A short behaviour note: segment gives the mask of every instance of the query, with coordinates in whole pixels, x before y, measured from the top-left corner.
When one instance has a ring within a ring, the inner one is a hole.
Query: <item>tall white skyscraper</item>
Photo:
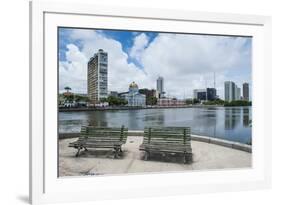
[[[226,81],[225,84],[224,88],[225,92],[225,101],[229,101],[228,102],[235,100],[235,89],[236,91],[235,83],[231,81]]]
[[[230,81],[226,81],[225,84],[225,88],[224,86],[225,92],[225,101],[229,101],[228,102],[236,100],[240,100],[241,98],[241,88],[238,87],[234,82]]]
[[[159,76],[157,80],[157,95],[159,98],[163,98],[164,96],[164,81],[163,77]]]
[[[240,88],[236,86],[236,100],[241,100],[241,88]]]
[[[101,49],[99,49],[99,51],[91,58],[90,59],[88,63],[88,76],[87,74],[88,80],[87,78],[88,85],[87,89],[88,93],[88,96],[91,102],[95,104],[100,102],[100,99],[105,98],[107,97],[108,93],[108,54]]]

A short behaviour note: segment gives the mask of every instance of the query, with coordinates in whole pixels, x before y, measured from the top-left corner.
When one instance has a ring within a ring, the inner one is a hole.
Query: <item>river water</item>
[[[106,126],[111,127],[117,127],[124,125],[130,129],[128,130],[142,130],[146,126],[186,126],[191,127],[191,132],[195,134],[219,138],[245,143],[251,142],[251,137],[252,133],[251,128],[249,125],[252,118],[252,107],[214,107],[210,108],[184,108],[162,109],[150,109],[128,110],[118,110],[96,111],[64,112],[59,112],[59,133],[68,132],[79,132],[82,125]]]

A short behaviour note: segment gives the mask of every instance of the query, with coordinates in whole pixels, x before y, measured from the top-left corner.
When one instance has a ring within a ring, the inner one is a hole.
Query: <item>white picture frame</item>
[[[141,9],[132,8],[112,7],[78,3],[67,3],[40,1],[30,2],[30,128],[30,203],[35,204],[54,202],[72,202],[92,200],[171,195],[225,191],[233,191],[266,188],[271,186],[271,18],[263,16],[193,12],[181,10]],[[167,31],[234,35],[248,35],[253,36],[253,120],[253,165],[251,169],[231,170],[200,171],[172,173],[146,174],[139,174],[120,176],[57,178],[57,122],[57,102],[56,98],[57,90],[57,68],[56,37],[55,33],[58,26],[111,28],[145,30],[155,26],[160,31]]]

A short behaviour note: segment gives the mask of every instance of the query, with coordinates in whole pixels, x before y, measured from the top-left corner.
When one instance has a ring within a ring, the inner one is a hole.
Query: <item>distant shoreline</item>
[[[117,110],[131,110],[150,109],[168,109],[187,108],[207,108],[226,107],[250,107],[248,106],[232,106],[214,105],[186,105],[184,106],[176,106],[178,107],[173,106],[149,107],[102,107],[98,108],[92,107],[74,108],[59,108],[59,112],[65,112],[82,111],[98,111]]]

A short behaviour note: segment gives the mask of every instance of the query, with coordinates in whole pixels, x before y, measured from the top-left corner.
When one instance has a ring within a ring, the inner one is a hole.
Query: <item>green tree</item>
[[[157,103],[157,98],[152,96],[148,96],[146,99],[146,105],[156,105]]]
[[[191,99],[186,99],[185,102],[188,106],[189,105],[193,104],[193,100]]]
[[[67,86],[63,88],[67,91],[65,92],[70,92],[68,91],[72,89],[71,88]]]
[[[128,101],[124,99],[120,98],[119,97],[119,101],[120,105],[124,105],[128,104]]]
[[[225,103],[226,102],[220,99],[214,99],[216,100],[204,102],[203,104],[206,105],[224,105]]]
[[[101,103],[108,102],[108,98],[101,98],[100,101]]]
[[[89,100],[90,99],[86,96],[79,95],[75,95],[75,97],[74,98],[76,102],[79,102],[83,101],[88,102]]]
[[[251,106],[252,105],[251,101],[240,100],[236,100],[236,101],[227,102],[227,100],[224,104],[224,106]]]
[[[198,99],[194,98],[192,103],[194,104],[198,104],[200,101]]]
[[[110,96],[106,99],[110,106],[115,106],[126,105],[128,103],[125,99],[113,96]]]
[[[74,98],[74,95],[68,95],[67,97],[66,95],[66,100],[70,102],[73,102]]]

